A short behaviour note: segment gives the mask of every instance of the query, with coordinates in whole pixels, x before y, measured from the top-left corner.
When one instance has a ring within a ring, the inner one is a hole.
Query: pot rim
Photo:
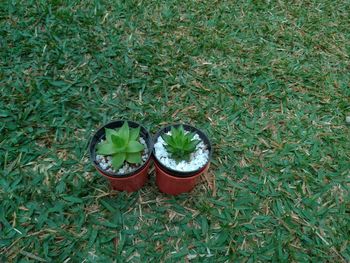
[[[148,163],[149,163],[152,156],[153,150],[153,142],[152,137],[146,128],[142,125],[136,122],[128,120],[124,120],[117,119],[109,122],[100,127],[93,135],[90,140],[89,146],[89,150],[90,160],[95,168],[100,172],[101,172],[106,176],[113,178],[127,178],[131,177],[135,175],[145,168]],[[102,169],[97,163],[95,158],[96,156],[96,151],[95,149],[98,142],[104,137],[105,137],[105,133],[104,129],[109,126],[111,128],[117,128],[121,127],[124,121],[128,122],[129,126],[134,127],[140,127],[141,131],[140,135],[145,141],[147,145],[148,151],[148,156],[144,163],[134,170],[128,173],[120,174],[108,172]],[[115,124],[120,124],[120,126],[115,126]]]
[[[208,137],[204,132],[197,128],[188,124],[176,123],[177,124],[172,124],[165,126],[162,127],[156,134],[153,138],[153,142],[157,142],[158,138],[163,134],[171,129],[171,127],[179,127],[181,124],[184,128],[184,129],[188,131],[197,133],[202,141],[205,143],[208,148],[209,152],[208,160],[207,161],[204,165],[199,168],[195,170],[187,171],[180,171],[169,168],[162,163],[161,162],[156,156],[154,146],[152,153],[154,160],[159,167],[167,173],[173,176],[178,177],[190,177],[194,176],[202,171],[202,169],[206,167],[209,163],[211,161],[212,155],[212,148],[211,143]]]
[[[177,176],[173,174],[171,174],[167,171],[162,168],[158,162],[154,162],[155,167],[162,171],[164,175],[165,173],[166,175],[167,176],[177,180],[190,180],[195,178],[199,176],[208,168],[210,164],[209,162],[204,166],[195,174],[188,176]]]

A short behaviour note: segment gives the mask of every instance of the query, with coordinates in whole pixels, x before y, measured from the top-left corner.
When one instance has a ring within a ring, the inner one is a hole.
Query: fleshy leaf
[[[199,142],[199,140],[189,140],[184,147],[184,149],[188,152],[193,152],[196,148],[196,147]]]
[[[175,136],[176,138],[178,133],[177,129],[174,129],[176,128],[172,126],[171,129],[171,136],[175,138]]]
[[[167,150],[168,152],[172,154],[176,152],[177,150],[176,149],[172,147],[168,147]]]
[[[112,142],[111,135],[114,135],[112,134],[116,135],[117,133],[115,130],[107,128],[105,128],[105,133],[107,142],[111,143]]]
[[[112,165],[115,170],[119,170],[122,166],[126,158],[126,154],[124,153],[117,153],[113,155],[112,160]]]
[[[112,155],[112,165],[115,169],[119,169],[123,164],[125,160],[131,163],[138,163],[142,162],[141,154],[145,147],[144,145],[138,142],[140,134],[140,127],[134,128],[129,128],[128,123],[124,122],[120,128],[116,129],[111,129],[105,128],[105,133],[106,141],[101,143],[96,146],[96,153],[104,155]]]
[[[163,134],[162,137],[166,143],[165,146],[166,149],[173,159],[174,158],[176,161],[187,160],[190,158],[191,153],[192,153],[196,150],[196,146],[200,141],[201,140],[196,140],[194,139],[195,133],[185,131],[185,130],[182,124],[176,128],[175,127],[171,127],[171,135],[169,135]]]
[[[138,128],[134,128],[130,129],[129,134],[129,141],[137,141],[139,139],[140,131],[140,127],[136,127]]]
[[[121,128],[120,128],[118,132],[118,136],[120,136],[127,143],[129,139],[129,127],[127,122],[125,121]]]
[[[117,135],[113,135],[111,136],[113,144],[118,150],[119,148],[119,151],[123,151],[123,149],[125,149],[127,142],[128,141],[126,141],[121,137]]]
[[[165,134],[164,133],[162,137],[165,142],[170,145],[175,146],[175,144],[172,136]]]
[[[171,137],[169,136],[171,135],[164,134],[161,136],[166,143],[169,139]]]
[[[181,125],[180,124],[179,129],[180,134],[184,135],[185,133],[183,125]]]
[[[130,141],[126,149],[126,152],[129,153],[133,153],[142,151],[144,149],[144,145],[136,141]]]
[[[139,152],[135,152],[137,153],[127,153],[126,160],[127,162],[135,164],[140,163],[141,163],[142,159],[141,157],[141,153]]]
[[[114,146],[113,144],[106,142],[102,143],[101,143],[97,145],[97,153],[103,155],[109,155],[113,154],[117,152],[117,150]]]

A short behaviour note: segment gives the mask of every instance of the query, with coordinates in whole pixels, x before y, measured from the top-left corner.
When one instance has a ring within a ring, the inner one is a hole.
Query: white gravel
[[[201,139],[197,133],[193,138],[201,141],[196,145],[196,150],[190,156],[190,160],[188,161],[183,160],[178,163],[173,159],[170,156],[165,147],[166,143],[160,135],[157,140],[154,146],[156,158],[165,166],[171,169],[178,171],[182,171],[187,172],[194,171],[198,169],[203,167],[207,162],[209,158],[209,151],[204,143]],[[165,134],[171,135],[170,131]]]
[[[147,159],[149,155],[148,149],[147,145],[145,141],[142,137],[140,137],[139,142],[145,146],[144,150],[142,154],[142,163],[140,164],[129,164],[129,163],[125,161],[123,166],[117,171],[112,167],[112,157],[110,156],[96,155],[96,160],[102,170],[112,173],[116,173],[116,174],[120,175],[131,172],[135,170],[143,164],[144,164]],[[105,140],[101,140],[102,143]]]

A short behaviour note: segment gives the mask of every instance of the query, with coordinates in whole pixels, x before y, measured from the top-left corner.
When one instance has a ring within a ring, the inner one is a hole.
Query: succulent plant
[[[115,170],[118,170],[123,165],[124,161],[132,164],[136,164],[141,163],[142,159],[141,153],[144,149],[144,145],[138,142],[140,134],[140,127],[136,128],[129,128],[128,123],[125,121],[121,128],[115,129],[111,129],[105,128],[105,132],[106,140],[101,142],[97,145],[97,153],[101,155],[107,155],[112,156],[112,165]]]
[[[171,128],[171,135],[165,134],[161,135],[163,139],[166,143],[165,147],[169,154],[170,153],[171,157],[177,161],[185,160],[189,160],[190,156],[190,154],[194,152],[196,149],[197,144],[201,141],[200,140],[194,139],[195,134],[190,132],[185,132],[185,131],[182,125],[181,124],[178,128],[172,127]]]

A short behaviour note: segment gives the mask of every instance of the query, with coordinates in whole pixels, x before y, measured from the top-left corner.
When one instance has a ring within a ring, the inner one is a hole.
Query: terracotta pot
[[[90,156],[92,163],[98,172],[106,178],[110,183],[112,189],[122,191],[133,192],[138,190],[145,184],[148,179],[148,172],[151,160],[151,155],[150,153],[148,157],[146,161],[139,167],[135,170],[131,172],[123,174],[118,174],[110,172],[105,171],[100,167],[96,161],[96,145],[102,140],[100,139],[105,139],[105,128],[115,129],[121,127],[125,121],[119,120],[115,120],[101,127],[94,135],[91,140],[89,148]],[[147,145],[148,152],[152,153],[153,148],[153,144],[152,139],[148,131],[144,127],[137,123],[131,121],[127,121],[130,128],[141,127],[140,131],[140,135],[145,141]]]
[[[130,176],[126,177],[112,177],[107,175],[99,169],[97,169],[98,172],[107,179],[109,180],[112,189],[115,190],[121,191],[134,192],[143,187],[143,185],[147,182],[148,178],[148,171],[150,164],[151,160],[149,159],[143,169],[136,173]]]
[[[168,194],[174,195],[178,195],[182,193],[189,192],[194,188],[198,181],[201,175],[207,171],[209,167],[208,163],[203,169],[202,167],[202,171],[190,177],[177,177],[169,174],[163,170],[155,163],[156,177],[156,182],[158,187],[161,192]]]
[[[202,167],[196,170],[187,172],[177,171],[163,165],[159,159],[156,156],[154,151],[153,155],[156,173],[156,182],[158,187],[161,192],[173,195],[177,195],[183,193],[191,191],[194,188],[198,181],[199,177],[209,169],[212,152],[211,144],[208,138],[203,132],[192,126],[183,124],[184,129],[191,132],[197,133],[199,136],[207,146],[209,151],[209,157],[207,163]],[[153,142],[156,142],[159,136],[169,131],[172,126],[178,127],[180,124],[172,125],[162,128],[156,135]]]

